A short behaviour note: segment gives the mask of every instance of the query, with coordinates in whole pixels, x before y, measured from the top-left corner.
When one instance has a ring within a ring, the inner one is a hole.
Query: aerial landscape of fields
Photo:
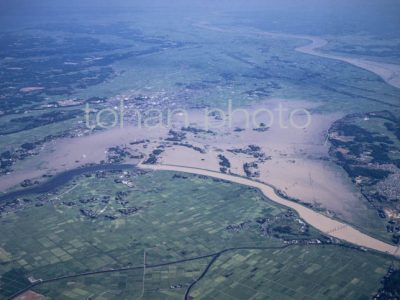
[[[61,299],[400,299],[400,3],[396,0],[347,1],[309,0],[162,1],[92,0],[49,1],[3,0],[0,7],[0,299],[32,300]]]

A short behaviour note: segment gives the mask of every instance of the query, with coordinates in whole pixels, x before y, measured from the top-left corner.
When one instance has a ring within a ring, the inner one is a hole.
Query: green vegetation
[[[379,290],[377,294],[377,298],[383,300],[397,299],[400,298],[400,270],[397,265],[397,269],[391,268],[382,281],[382,286]]]
[[[233,255],[229,254],[221,256],[212,267],[205,278],[193,289],[192,296],[196,299],[311,299],[370,299],[380,285],[380,278],[384,276],[390,263],[387,259],[370,253],[361,254],[348,249],[329,246],[315,246],[302,247],[294,246],[281,250],[241,251]]]
[[[329,130],[329,139],[331,143],[330,155],[347,173],[362,194],[370,210],[375,212],[367,222],[359,225],[373,233],[395,244],[400,244],[400,223],[399,219],[400,205],[400,189],[398,183],[400,176],[400,121],[398,117],[398,110],[380,111],[363,114],[349,115],[335,122]]]
[[[1,299],[29,285],[27,279],[34,281],[40,279],[47,280],[63,276],[70,277],[38,285],[32,289],[53,299],[80,299],[87,296],[96,299],[122,299],[127,295],[140,295],[143,288],[143,271],[144,253],[146,262],[145,281],[145,294],[153,299],[170,299],[181,298],[192,282],[203,273],[207,264],[215,260],[213,270],[224,261],[231,258],[237,262],[244,253],[257,253],[265,258],[275,254],[281,261],[280,269],[287,260],[286,267],[299,268],[297,260],[305,256],[305,265],[323,264],[328,272],[338,266],[337,258],[346,254],[348,268],[341,270],[335,278],[341,282],[340,272],[352,270],[359,280],[368,283],[369,287],[364,293],[371,294],[386,271],[389,260],[377,254],[363,253],[358,250],[341,248],[345,245],[324,244],[330,240],[299,220],[294,212],[268,201],[255,189],[201,176],[181,174],[171,172],[145,172],[128,169],[124,171],[112,171],[81,175],[74,180],[47,195],[30,196],[19,209],[4,215],[1,219],[2,231],[0,238],[0,249]],[[100,273],[77,277],[73,274],[115,269],[112,273]],[[226,289],[225,283],[219,280],[215,282],[221,284],[215,290]],[[239,272],[247,272],[245,264],[237,267]],[[267,277],[268,268],[260,268],[259,272]],[[361,272],[357,271],[361,260],[366,261]],[[282,280],[292,280],[288,271]],[[240,250],[244,247],[249,249],[263,248],[259,251]],[[320,266],[318,275],[327,274]],[[267,261],[260,261],[257,265],[262,266]],[[381,268],[379,272],[375,272],[377,265]],[[307,246],[310,241],[314,241],[313,245]],[[296,241],[293,245],[285,242]],[[320,281],[321,290],[325,285]],[[194,291],[199,294],[197,286]],[[317,239],[322,243],[315,243]]]
[[[154,268],[146,268],[144,275],[143,268],[136,270],[118,272],[102,275],[94,275],[62,280],[56,282],[43,285],[37,288],[36,291],[42,294],[46,295],[47,299],[81,299],[84,297],[88,297],[99,300],[114,299],[135,299],[140,297],[144,288],[144,299],[182,299],[187,287],[202,271],[209,262],[206,258],[201,260]]]
[[[232,247],[240,245],[280,245],[281,240],[261,235],[260,230],[256,225],[232,233],[226,229],[229,225],[240,223],[262,217],[270,219],[288,210],[266,202],[260,193],[249,188],[195,176],[181,176],[166,172],[142,174],[121,180],[123,173],[99,173],[90,177],[82,176],[57,192],[58,196],[54,195],[47,197],[39,196],[40,200],[27,202],[23,209],[3,216],[1,220],[3,232],[0,238],[1,249],[5,254],[4,264],[0,267],[2,275],[14,268],[21,268],[30,276],[43,279],[105,268],[114,268],[141,264],[144,250],[146,251],[148,263],[156,263],[167,262],[216,252],[226,247]],[[299,224],[292,222],[293,231],[304,237],[320,236],[313,231],[301,233]],[[130,188],[124,183],[126,179],[134,183],[135,187]],[[4,290],[3,295],[11,294],[9,290]]]

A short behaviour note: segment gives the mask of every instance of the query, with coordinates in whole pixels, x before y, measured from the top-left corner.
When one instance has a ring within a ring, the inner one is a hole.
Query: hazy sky
[[[363,31],[373,34],[387,34],[393,36],[400,36],[400,1],[395,0],[289,0],[272,1],[268,0],[217,0],[148,0],[142,1],[124,0],[0,0],[0,20],[3,25],[12,24],[17,25],[31,19],[47,18],[55,15],[67,17],[74,14],[85,15],[113,15],[135,13],[149,14],[150,19],[152,13],[173,13],[179,15],[204,14],[205,18],[212,13],[229,14],[253,20],[259,24],[273,30],[292,31],[299,29],[305,33],[321,28],[322,33],[339,33],[346,30]]]

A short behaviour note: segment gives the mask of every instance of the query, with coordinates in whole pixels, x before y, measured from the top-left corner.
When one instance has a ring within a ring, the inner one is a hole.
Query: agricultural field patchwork
[[[238,259],[244,261],[249,254],[262,261],[255,264],[268,264],[268,256],[276,253],[278,258],[296,266],[296,259],[303,255],[310,260],[319,255],[324,256],[328,270],[334,268],[333,251],[345,251],[346,255],[356,257],[369,256],[371,263],[364,267],[372,272],[374,266],[384,263],[381,271],[366,279],[379,286],[379,278],[385,274],[389,260],[377,254],[364,253],[326,237],[300,220],[297,214],[266,199],[256,189],[202,176],[170,172],[149,172],[130,168],[119,171],[99,171],[78,176],[55,190],[49,190],[45,196],[32,194],[16,201],[25,203],[12,211],[4,212],[0,221],[4,230],[0,238],[2,264],[1,291],[4,298],[40,280],[45,282],[31,288],[35,291],[53,299],[76,299],[80,297],[95,297],[94,299],[117,299],[127,294],[141,294],[143,282],[145,294],[160,300],[164,297],[179,298],[194,280],[200,276],[210,262],[217,257],[216,263],[211,268],[210,273],[225,260],[233,259],[220,266],[223,270]],[[350,268],[354,268],[357,264],[347,260]],[[237,272],[249,271],[238,266]],[[115,269],[103,275],[101,271]],[[197,286],[193,293],[199,293]],[[222,280],[220,286],[226,288]],[[88,273],[77,277],[73,275]]]

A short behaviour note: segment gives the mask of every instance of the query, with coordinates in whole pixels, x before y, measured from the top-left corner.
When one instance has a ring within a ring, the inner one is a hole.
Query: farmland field
[[[359,266],[359,260],[366,260],[361,273],[357,271],[359,284],[367,295],[375,291],[391,260],[381,255],[348,248],[338,241],[334,242],[300,221],[294,212],[270,202],[254,189],[206,177],[168,172],[145,172],[134,169],[83,174],[54,191],[50,190],[46,196],[33,194],[22,199],[29,204],[14,212],[2,216],[1,222],[4,232],[0,238],[2,259],[1,272],[2,296],[6,297],[29,285],[29,281],[43,280],[89,272],[123,268],[133,269],[61,279],[36,286],[32,289],[52,299],[73,299],[90,296],[94,299],[105,299],[123,297],[127,295],[141,294],[143,284],[145,295],[157,299],[182,297],[188,287],[204,270],[215,254],[228,249],[220,255],[204,279],[205,285],[196,286],[192,293],[207,295],[207,278],[217,285],[214,291],[225,290],[234,282],[211,279],[221,272],[232,273],[232,278],[252,280],[247,265],[267,265],[274,269],[282,280],[290,277],[293,271],[313,275],[312,270],[303,269],[303,265],[319,256],[316,268],[318,278],[327,277],[339,264],[346,263],[337,271],[338,285],[353,279],[343,275]],[[336,282],[318,282],[316,292],[321,294]],[[322,241],[326,245],[306,243],[316,239]],[[287,245],[295,239],[303,245]],[[263,295],[263,289],[251,296]],[[245,265],[235,266],[239,261],[244,261]],[[252,247],[265,249],[253,251]],[[143,266],[144,260],[147,267],[144,272]],[[262,272],[269,272],[269,267]]]

